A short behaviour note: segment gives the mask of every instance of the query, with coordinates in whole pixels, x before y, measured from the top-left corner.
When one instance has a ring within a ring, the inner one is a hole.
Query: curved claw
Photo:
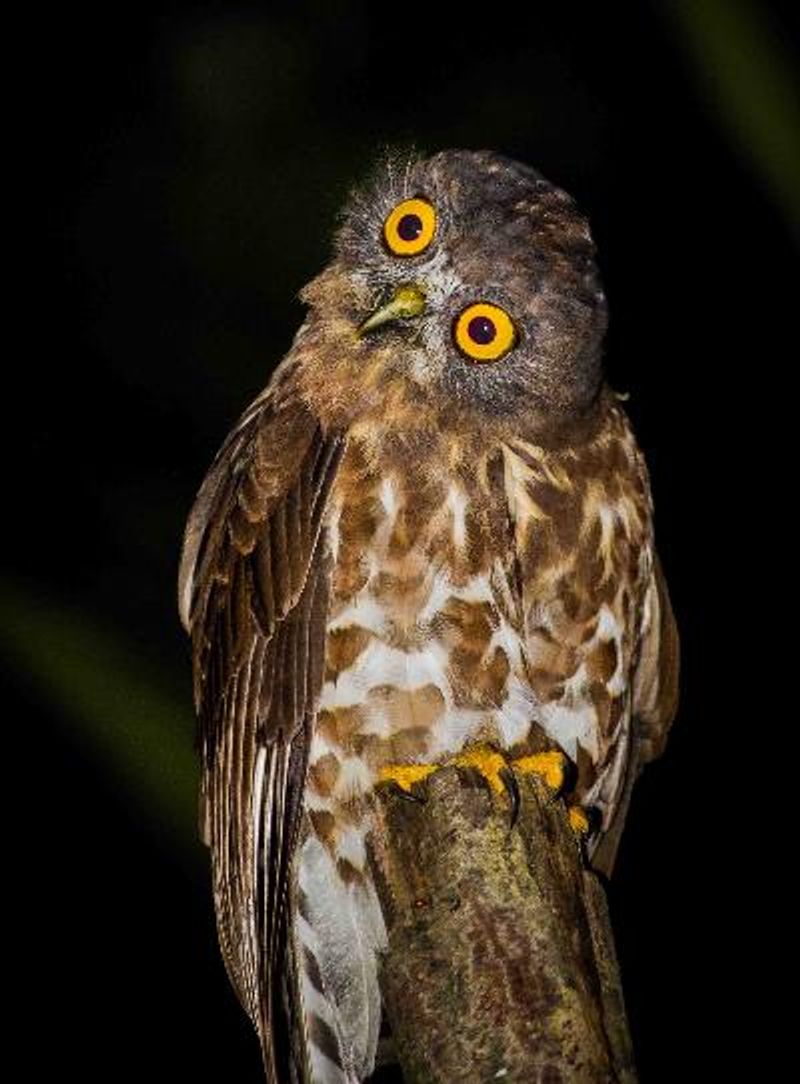
[[[513,768],[522,775],[534,775],[541,779],[551,790],[555,799],[570,789],[574,781],[575,773],[575,766],[563,752],[554,749],[545,752],[524,756],[512,761]]]
[[[576,763],[566,756],[562,767],[563,777],[560,785],[556,791],[554,797],[558,798],[562,798],[573,790],[578,781],[578,769]]]
[[[418,804],[426,804],[428,800],[426,794],[417,793],[405,788],[400,784],[392,780],[392,793],[406,801]]]
[[[400,764],[398,765],[384,765],[379,774],[378,783],[392,786],[392,790],[397,792],[405,799],[423,804],[428,799],[413,792],[413,787],[426,779],[437,770],[437,765],[421,764]]]
[[[521,800],[519,786],[517,779],[512,769],[508,765],[499,771],[499,776],[506,789],[511,808],[509,828],[513,829],[517,822],[519,816]]]

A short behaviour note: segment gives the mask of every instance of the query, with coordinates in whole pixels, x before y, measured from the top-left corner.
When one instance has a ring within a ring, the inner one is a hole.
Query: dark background
[[[15,268],[24,334],[10,361],[22,392],[5,397],[6,432],[11,433],[0,638],[8,678],[7,729],[20,744],[5,769],[19,796],[6,829],[13,889],[33,933],[8,935],[26,963],[18,1000],[27,1029],[29,1076],[77,1072],[84,1081],[126,1079],[260,1081],[258,1050],[218,962],[204,854],[194,839],[194,769],[188,650],[175,615],[174,583],[182,524],[206,466],[233,419],[265,382],[303,316],[296,292],[326,262],[335,209],[384,145],[490,147],[535,165],[577,197],[593,221],[612,314],[607,353],[611,384],[631,393],[629,408],[652,471],[659,542],[684,642],[683,700],[670,747],[638,786],[610,898],[642,1083],[768,1074],[774,1039],[767,990],[755,969],[769,949],[754,908],[765,903],[779,926],[783,895],[768,846],[772,790],[782,771],[783,743],[758,730],[771,694],[794,679],[776,676],[776,629],[766,605],[784,592],[787,504],[776,477],[797,348],[798,131],[790,4],[698,3],[527,4],[524,17],[495,3],[471,14],[408,4],[161,5],[156,14],[126,3],[50,15],[6,46],[25,61],[24,104],[33,104],[17,156],[33,216],[7,206],[10,225],[45,224]],[[796,713],[782,706],[779,725],[794,728]]]

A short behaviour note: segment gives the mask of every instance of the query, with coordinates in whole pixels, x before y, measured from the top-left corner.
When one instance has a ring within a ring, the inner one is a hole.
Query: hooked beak
[[[425,308],[425,293],[419,285],[413,284],[406,284],[397,288],[389,301],[374,312],[358,327],[357,334],[359,338],[378,327],[388,322],[399,319],[409,319],[422,313]]]

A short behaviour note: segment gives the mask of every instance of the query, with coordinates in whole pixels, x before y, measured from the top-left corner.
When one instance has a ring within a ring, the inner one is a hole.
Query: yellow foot
[[[564,754],[557,750],[521,757],[511,761],[489,745],[477,744],[468,747],[445,763],[437,764],[386,765],[380,770],[378,783],[390,783],[396,785],[405,797],[417,798],[412,789],[416,783],[422,782],[435,772],[448,765],[475,771],[484,779],[493,793],[504,796],[510,801],[512,825],[516,822],[520,803],[520,796],[516,775],[536,775],[558,795],[564,787],[570,763]]]
[[[581,836],[588,834],[589,828],[589,819],[585,810],[576,804],[568,808],[569,823],[576,835]]]
[[[547,752],[517,758],[511,762],[513,768],[518,774],[523,775],[533,774],[542,779],[546,784],[558,794],[563,790],[567,781],[568,771],[570,764],[565,754],[556,750],[551,750]]]
[[[413,785],[423,781],[442,766],[435,764],[407,764],[405,765],[386,765],[381,768],[378,779],[378,783],[392,783],[399,787],[402,792],[411,795]]]
[[[507,793],[509,786],[509,768],[507,760],[497,750],[485,745],[474,745],[466,748],[450,762],[457,767],[476,770],[486,781],[494,793],[499,794]]]
[[[568,808],[568,817],[570,825],[574,833],[580,838],[587,836],[595,826],[594,822],[595,818],[591,814],[597,811],[578,805],[573,805]]]
[[[443,763],[386,765],[380,769],[378,783],[393,783],[407,794],[411,793],[414,785],[423,781],[435,772],[447,766],[454,765],[461,768],[476,770],[488,783],[491,789],[496,793],[504,793],[507,788],[503,778],[509,773],[508,761],[498,752],[488,746],[476,745],[470,747],[451,759]]]

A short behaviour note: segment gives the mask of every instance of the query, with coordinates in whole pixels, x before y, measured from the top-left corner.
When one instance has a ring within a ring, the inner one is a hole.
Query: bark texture
[[[373,868],[389,927],[389,948],[381,982],[396,1052],[406,1084],[453,1084],[457,1081],[558,1084],[634,1084],[636,1078],[612,936],[602,884],[586,870],[561,802],[553,800],[536,780],[520,780],[521,806],[516,826],[511,827],[509,807],[459,769],[446,768],[429,779],[425,804],[407,801],[388,791],[381,799],[381,823],[374,835]]]

